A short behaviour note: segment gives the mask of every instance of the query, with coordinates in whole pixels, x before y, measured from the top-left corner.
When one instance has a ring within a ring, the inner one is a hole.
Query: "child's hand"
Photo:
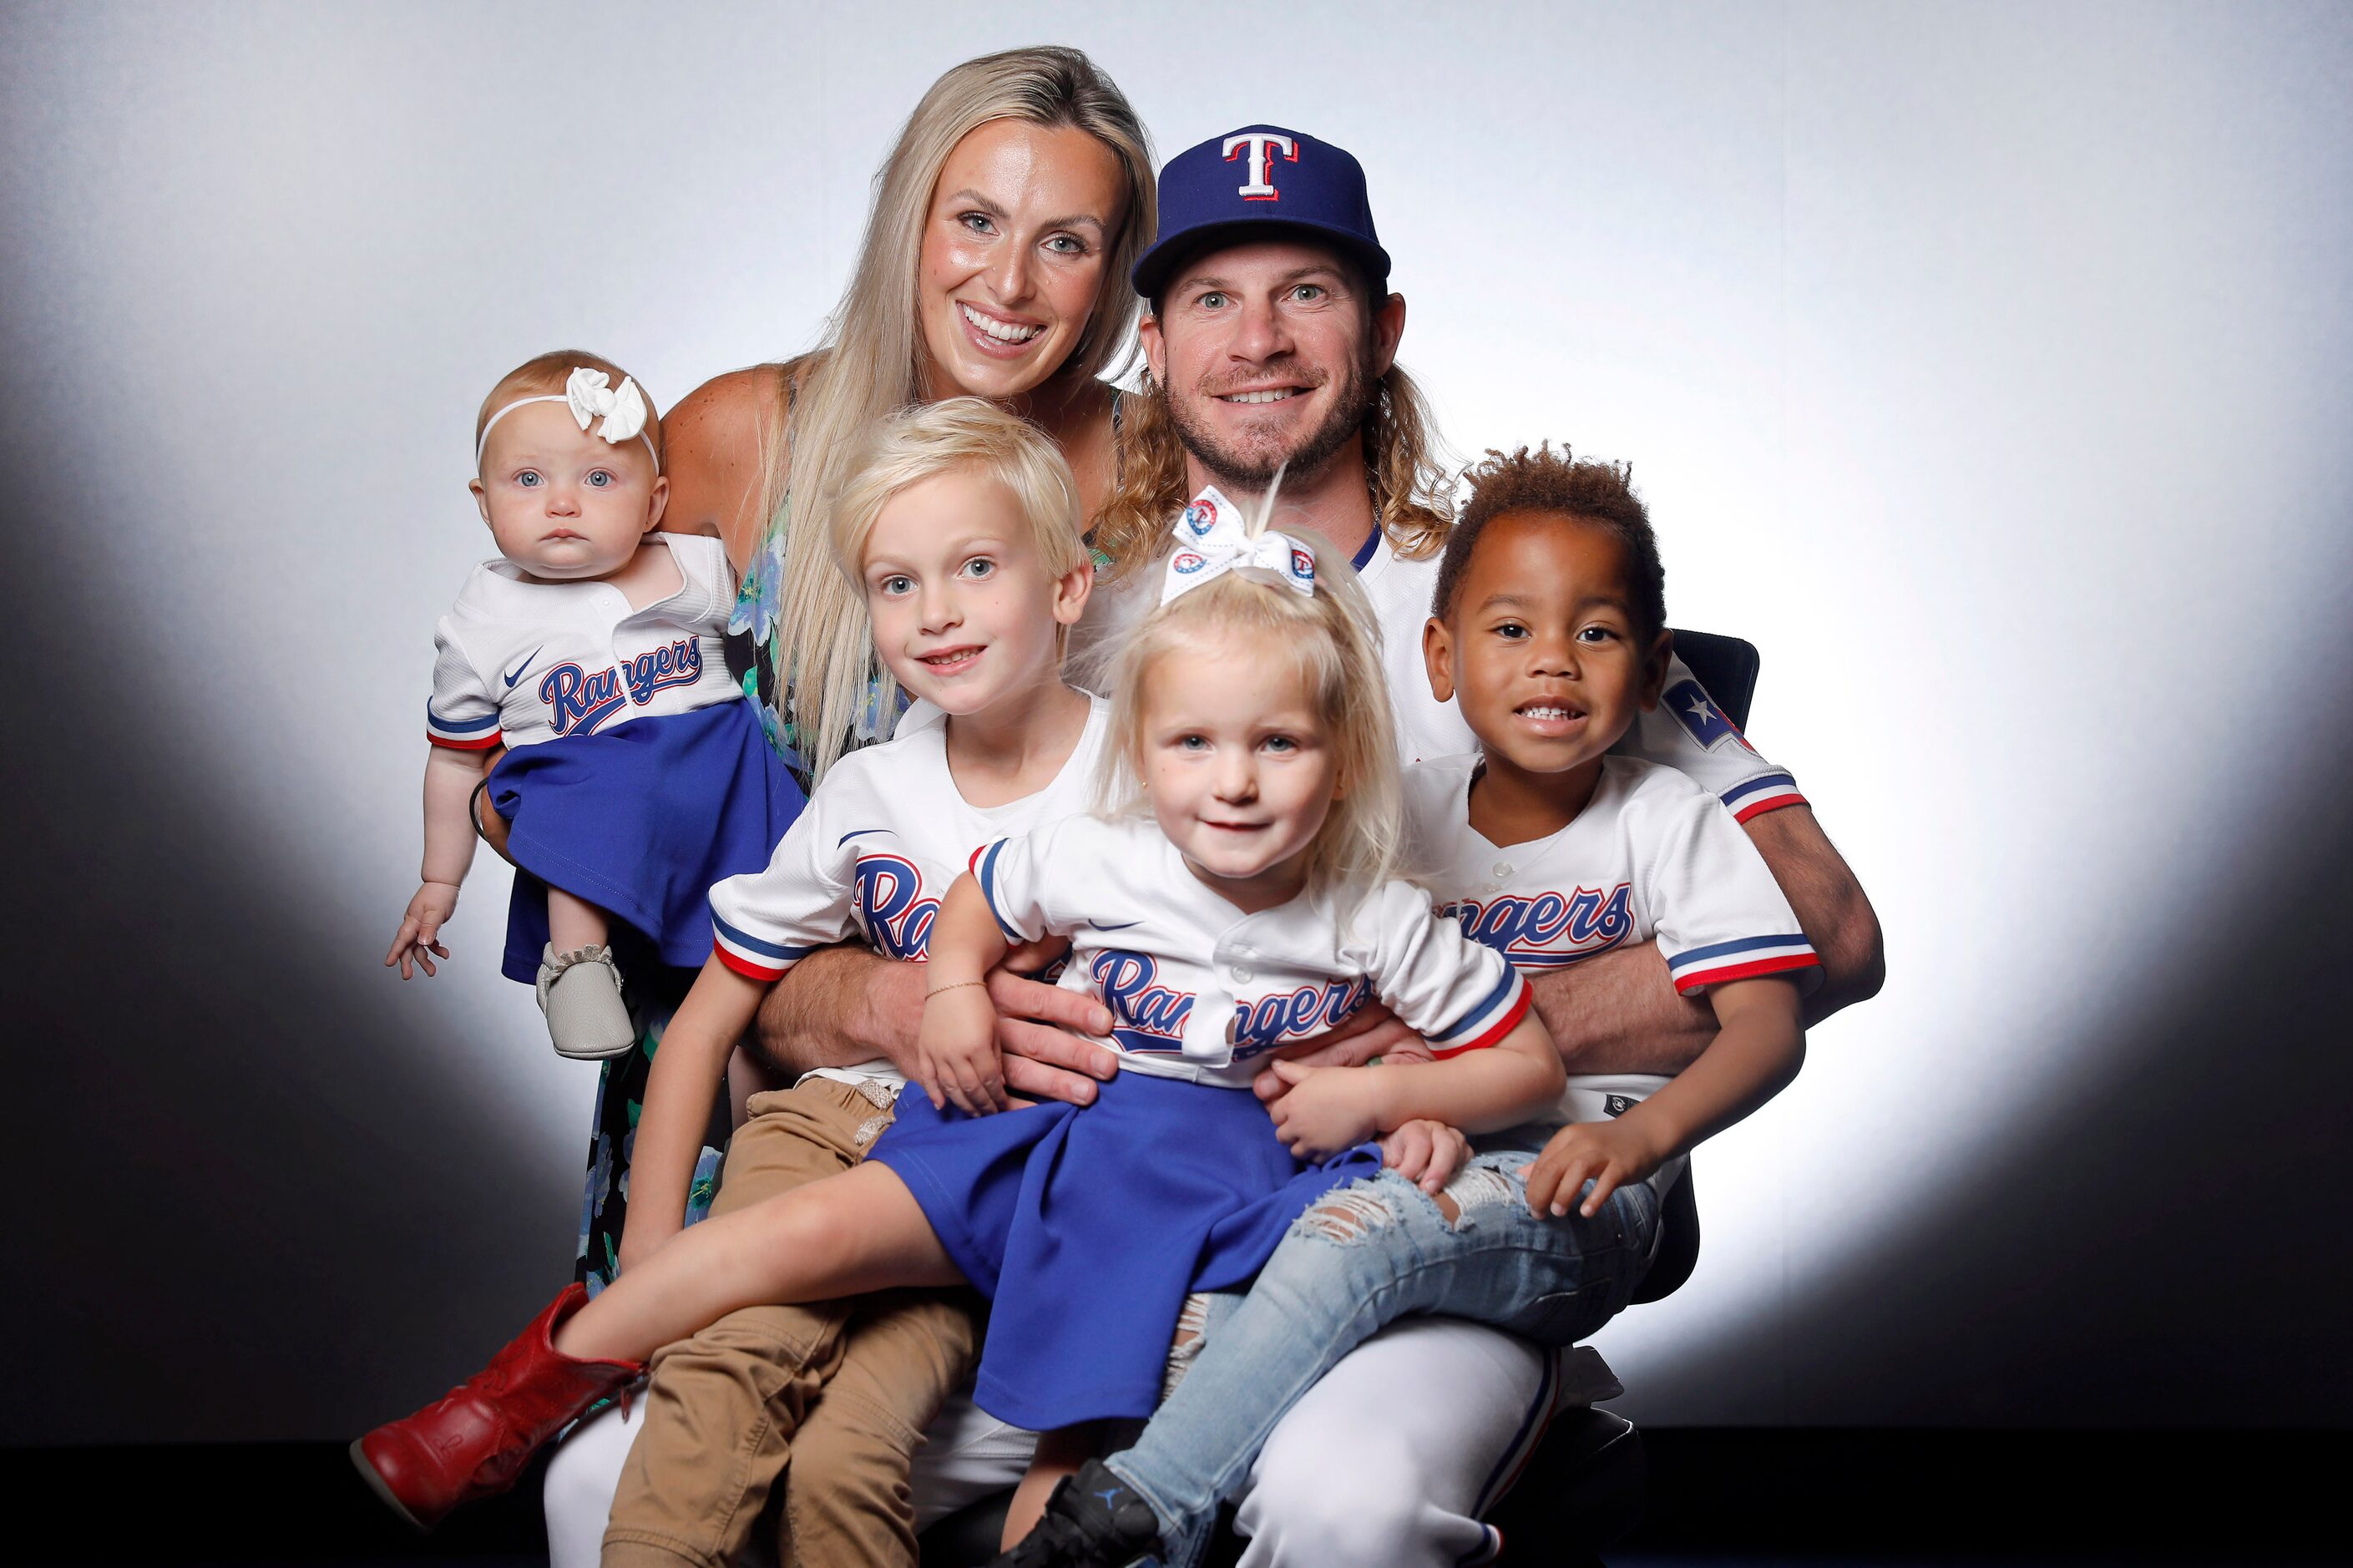
[[[1272,1059],[1297,1061],[1314,1066],[1358,1067],[1376,1058],[1389,1060],[1434,1060],[1425,1040],[1377,1001],[1370,1001],[1328,1031],[1282,1047]],[[1271,1060],[1254,1080],[1252,1088],[1261,1100],[1271,1103],[1288,1091],[1288,1084],[1271,1071]]]
[[[436,974],[435,958],[447,959],[449,952],[437,941],[438,929],[452,917],[459,892],[457,885],[427,880],[408,903],[402,923],[385,961],[386,966],[398,965],[403,980],[413,978],[415,967],[421,967],[427,977]]]
[[[1270,1068],[1289,1088],[1266,1108],[1281,1140],[1295,1157],[1309,1161],[1328,1157],[1377,1133],[1377,1110],[1369,1074],[1377,1069],[1314,1067],[1277,1059]]]
[[[1421,1119],[1407,1121],[1381,1140],[1385,1164],[1430,1194],[1438,1194],[1466,1162],[1471,1152],[1468,1138],[1457,1129],[1441,1121]]]
[[[936,1110],[951,1103],[969,1115],[985,1115],[1009,1108],[1002,1062],[996,1042],[997,1017],[986,985],[967,984],[939,988],[927,994],[916,1046],[916,1077]]]
[[[1525,1185],[1530,1209],[1538,1216],[1564,1217],[1588,1180],[1595,1185],[1578,1207],[1578,1214],[1591,1218],[1619,1186],[1645,1179],[1660,1167],[1669,1151],[1654,1147],[1630,1112],[1617,1121],[1571,1123],[1556,1133],[1528,1170]]]

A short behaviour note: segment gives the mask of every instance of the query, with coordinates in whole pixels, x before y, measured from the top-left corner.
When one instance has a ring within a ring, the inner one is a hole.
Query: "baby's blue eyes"
[[[1297,743],[1293,738],[1285,736],[1273,736],[1266,739],[1262,743],[1266,750],[1279,753],[1288,753],[1297,749]]]
[[[897,595],[912,591],[912,579],[903,575],[892,575],[880,580],[878,586],[880,591],[886,595]]]
[[[620,482],[617,475],[609,470],[598,469],[591,471],[585,480],[590,488],[601,489],[610,489]],[[527,489],[541,488],[546,483],[544,476],[537,470],[526,469],[515,473],[512,482],[519,488]]]
[[[975,579],[984,579],[992,575],[997,569],[996,563],[988,558],[979,557],[967,562],[964,568],[965,574]]]

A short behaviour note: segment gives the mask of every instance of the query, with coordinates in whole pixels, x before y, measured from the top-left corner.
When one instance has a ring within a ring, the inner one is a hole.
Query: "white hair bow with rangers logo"
[[[1205,488],[1186,509],[1176,524],[1176,546],[1167,562],[1159,602],[1163,605],[1231,571],[1246,568],[1261,572],[1303,595],[1314,594],[1315,578],[1314,554],[1310,545],[1283,533],[1263,528],[1264,511],[1271,506],[1271,489],[1256,521],[1247,521],[1242,510],[1213,486]]]

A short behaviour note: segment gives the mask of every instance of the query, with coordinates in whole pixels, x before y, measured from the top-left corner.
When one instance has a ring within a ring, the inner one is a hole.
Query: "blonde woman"
[[[1079,50],[1039,47],[987,56],[951,68],[924,94],[881,168],[861,250],[819,347],[796,359],[723,374],[682,399],[667,422],[670,529],[720,537],[744,584],[732,627],[731,664],[759,707],[770,740],[809,784],[851,750],[888,737],[902,698],[873,654],[864,607],[831,559],[829,512],[856,447],[875,420],[908,405],[979,395],[1033,422],[1056,444],[1074,471],[1083,516],[1092,520],[1119,471],[1117,395],[1100,379],[1127,351],[1138,306],[1127,278],[1155,229],[1154,164],[1147,137],[1122,92]],[[905,1454],[930,1416],[926,1379],[905,1376],[924,1339],[885,1321],[858,1334],[822,1401],[803,1415],[786,1485],[786,1559],[876,1561],[877,1528],[912,1563],[913,1518],[903,1491],[881,1496],[860,1479],[889,1471],[866,1460],[880,1447]],[[922,1005],[920,968],[849,945],[815,953],[770,992],[757,1023],[761,1056],[786,1074],[913,1058]],[[1115,1068],[1111,1053],[1065,1030],[1107,1030],[1109,1018],[1092,1000],[1000,973],[991,980],[1014,1089],[1082,1104]],[[558,1564],[596,1561],[613,1489],[681,1500],[695,1479],[621,1468],[637,1424],[613,1413],[593,1420],[558,1454],[546,1489],[552,1554]],[[649,1047],[613,1066],[602,1085],[583,1226],[582,1278],[594,1289],[614,1278],[626,1217],[626,1144],[666,1010],[639,998]],[[766,1354],[787,1309],[753,1309],[719,1326],[737,1350],[709,1366],[712,1428],[758,1432],[765,1399],[786,1396]],[[923,1502],[949,1507],[1019,1476],[1028,1437],[976,1419],[926,1447]],[[759,1199],[780,1176],[741,1152],[730,1152],[723,1208]],[[1097,565],[1116,566],[1137,552],[1139,531],[1096,531]],[[713,1133],[689,1194],[690,1212],[707,1205],[722,1134]],[[963,1458],[974,1460],[966,1491],[940,1480]]]

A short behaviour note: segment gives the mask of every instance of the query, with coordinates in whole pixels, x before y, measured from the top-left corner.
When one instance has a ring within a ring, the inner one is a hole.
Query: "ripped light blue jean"
[[[1479,1321],[1548,1346],[1565,1346],[1590,1335],[1625,1306],[1653,1251],[1660,1197],[1647,1183],[1620,1188],[1595,1217],[1539,1218],[1527,1208],[1524,1175],[1535,1154],[1511,1151],[1476,1155],[1445,1189],[1460,1214],[1451,1221],[1429,1194],[1388,1171],[1331,1194],[1296,1221],[1246,1295],[1212,1297],[1208,1312],[1187,1321],[1202,1331],[1201,1349],[1134,1446],[1106,1462],[1151,1505],[1163,1522],[1166,1562],[1182,1568],[1202,1560],[1221,1501],[1239,1494],[1271,1432],[1300,1397],[1356,1345],[1394,1320],[1419,1312]]]

